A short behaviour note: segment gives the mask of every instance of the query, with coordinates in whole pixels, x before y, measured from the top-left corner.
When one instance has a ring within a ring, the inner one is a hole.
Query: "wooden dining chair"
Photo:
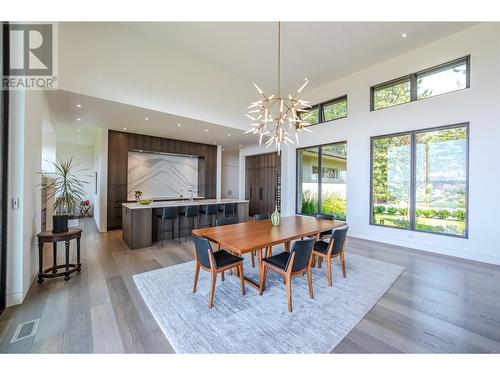
[[[332,278],[331,259],[339,256],[343,275],[346,279],[345,256],[344,251],[348,227],[347,225],[333,230],[330,237],[330,241],[326,242],[321,240],[315,242],[312,254],[312,263],[315,264],[316,257],[325,260],[327,271],[328,285],[332,287]]]
[[[297,275],[303,275],[305,271],[307,273],[310,298],[314,299],[313,291],[311,267],[312,252],[315,239],[306,239],[302,240],[299,240],[294,243],[291,252],[286,251],[270,257],[263,258],[263,269],[260,278],[260,285],[259,294],[262,295],[265,288],[265,284],[267,275],[268,268],[282,275],[286,284],[288,304],[288,308],[289,312],[292,312],[292,300],[291,277]]]
[[[216,282],[218,273],[222,273],[225,271],[233,268],[237,268],[240,279],[240,284],[242,295],[245,295],[245,290],[243,268],[243,259],[229,253],[224,250],[220,250],[214,253],[212,250],[210,243],[207,238],[194,236],[193,241],[195,245],[195,260],[196,264],[194,281],[193,292],[194,294],[196,291],[200,268],[211,273],[211,279],[209,301],[208,308],[212,308],[214,299]]]
[[[315,219],[319,219],[324,220],[334,221],[334,217],[332,216],[334,215],[317,213],[316,215],[315,213]],[[327,230],[329,231],[324,231],[319,234],[319,238],[326,238],[330,236],[331,234],[331,230]]]

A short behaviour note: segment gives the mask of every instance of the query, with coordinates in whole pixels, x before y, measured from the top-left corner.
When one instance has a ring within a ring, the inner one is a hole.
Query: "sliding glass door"
[[[296,212],[300,214],[311,215],[318,213],[331,214],[336,218],[344,221],[346,217],[346,195],[347,173],[347,145],[345,141],[339,143],[329,144],[299,149],[297,151],[297,203]]]

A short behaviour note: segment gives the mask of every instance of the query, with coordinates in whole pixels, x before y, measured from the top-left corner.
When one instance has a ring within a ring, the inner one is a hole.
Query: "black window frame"
[[[299,196],[298,192],[299,180],[299,151],[315,148],[319,149],[318,150],[318,200],[317,213],[322,213],[321,206],[322,208],[322,196],[321,192],[322,182],[322,167],[323,169],[322,160],[323,153],[322,151],[323,147],[338,144],[348,144],[347,140],[343,140],[345,141],[329,142],[327,143],[296,148],[296,187],[295,212],[297,215],[308,216],[315,216],[315,214],[306,214],[299,212],[298,208],[299,206]],[[346,213],[346,222],[347,220],[347,211]],[[348,157],[346,156],[346,162]],[[343,221],[339,219],[335,220]]]
[[[391,229],[396,229],[420,233],[432,234],[463,239],[468,239],[469,235],[469,184],[470,134],[470,126],[469,122],[462,122],[453,124],[400,132],[374,136],[370,138],[370,191],[369,214],[369,225]],[[416,228],[416,162],[416,134],[435,131],[446,129],[458,128],[465,127],[466,131],[466,156],[465,175],[466,179],[465,186],[465,226],[464,235],[418,230]],[[403,135],[410,135],[410,158],[411,162],[410,169],[410,195],[408,204],[408,208],[410,227],[408,228],[378,224],[373,222],[373,156],[374,140]]]
[[[318,122],[313,124],[306,126],[309,127],[324,123],[331,122],[347,118],[348,116],[348,98],[347,94],[310,106],[312,107],[309,110],[301,113],[300,117],[306,114],[310,111],[318,108],[319,113],[318,114]],[[324,111],[324,107],[339,102],[346,100],[347,106],[347,112],[346,116],[340,117],[330,120],[325,121]]]
[[[375,85],[370,87],[370,111],[372,112],[394,107],[430,98],[448,94],[470,88],[470,55],[469,55],[434,66],[430,68],[402,76],[398,78]],[[446,92],[421,98],[418,98],[417,93],[417,85],[419,76],[425,75],[426,76],[448,69],[465,62],[466,66],[466,85],[464,88]],[[376,90],[392,86],[405,80],[410,80],[410,100],[404,103],[396,104],[381,108],[375,109],[375,99],[374,95]]]

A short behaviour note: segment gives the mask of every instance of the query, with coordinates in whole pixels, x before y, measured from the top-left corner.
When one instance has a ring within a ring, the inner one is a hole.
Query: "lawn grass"
[[[462,235],[465,233],[465,222],[456,220],[446,219],[432,218],[418,217],[417,220],[418,229],[424,231],[446,233]],[[407,218],[396,214],[392,215],[386,213],[382,214],[374,213],[375,224],[380,224],[380,220],[383,220],[385,226],[402,227],[401,225],[397,225],[397,221],[408,220]],[[442,228],[446,229],[443,231],[440,229]]]

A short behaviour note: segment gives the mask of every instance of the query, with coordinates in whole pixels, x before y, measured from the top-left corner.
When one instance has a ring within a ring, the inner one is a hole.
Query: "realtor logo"
[[[29,24],[4,24],[4,37],[8,38],[9,50],[8,64],[3,67],[2,89],[21,89],[34,90],[57,89],[57,25],[49,23],[31,23]]]

